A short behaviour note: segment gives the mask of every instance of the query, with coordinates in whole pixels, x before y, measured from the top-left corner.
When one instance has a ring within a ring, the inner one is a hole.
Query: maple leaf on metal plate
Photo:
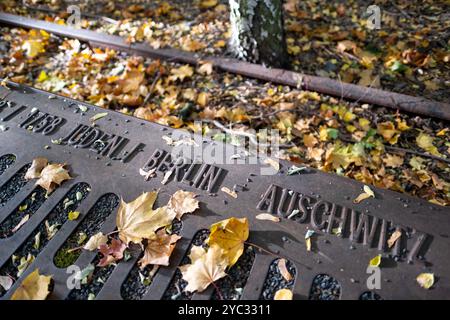
[[[176,243],[181,237],[175,234],[171,235],[167,234],[163,228],[156,233],[157,237],[155,240],[149,240],[145,249],[143,257],[139,260],[140,268],[142,269],[149,265],[156,265],[169,266],[169,260],[172,253],[175,247]]]
[[[52,277],[39,274],[39,269],[37,269],[29,274],[23,281],[13,294],[10,300],[45,300],[49,293],[49,285],[51,281]]]
[[[189,283],[184,290],[191,292],[197,291],[200,292],[204,291],[210,284],[226,276],[225,270],[227,267],[228,262],[222,249],[216,245],[210,247],[207,251],[203,248],[199,246],[193,246],[190,253],[191,264],[186,265],[179,267],[182,274],[183,279]]]
[[[139,244],[144,239],[156,239],[156,230],[171,224],[177,213],[168,210],[164,207],[153,209],[153,206],[158,194],[155,190],[154,192],[150,192],[144,193],[133,201],[129,203],[124,202],[122,198],[116,218],[116,223],[119,234],[119,238],[127,245],[131,242]]]
[[[216,245],[224,250],[224,254],[228,260],[228,265],[231,266],[235,264],[244,251],[244,244],[249,235],[249,226],[247,217],[239,219],[237,218],[233,217],[213,224],[210,228],[211,233],[208,239],[208,243],[211,247]]]

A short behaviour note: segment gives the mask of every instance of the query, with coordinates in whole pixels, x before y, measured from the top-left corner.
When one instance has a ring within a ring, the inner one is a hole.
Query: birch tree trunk
[[[256,63],[262,63],[268,66],[277,67],[286,67],[289,63],[284,33],[283,14],[283,0],[229,0],[230,8],[230,19],[232,35],[229,43],[231,51],[237,58]]]

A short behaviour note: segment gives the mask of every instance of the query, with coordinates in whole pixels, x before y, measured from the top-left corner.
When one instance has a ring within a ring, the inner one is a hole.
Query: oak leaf
[[[224,254],[224,250],[216,245],[212,245],[207,251],[203,248],[198,246],[193,246],[190,253],[191,264],[185,265],[180,267],[183,279],[189,283],[184,290],[191,292],[197,291],[201,292],[207,288],[212,283],[226,276],[225,270],[227,267],[228,261]]]
[[[156,265],[169,266],[169,260],[172,253],[175,247],[176,243],[181,237],[175,234],[171,235],[167,234],[163,228],[156,233],[156,240],[149,240],[145,249],[143,257],[139,260],[140,268],[142,269],[149,265]]]
[[[153,206],[158,194],[156,191],[152,192],[144,193],[133,201],[129,203],[125,203],[122,198],[118,211],[116,219],[116,223],[119,234],[119,238],[126,244],[131,243],[129,242],[139,243],[144,239],[154,239],[156,236],[155,231],[170,224],[175,217],[176,213],[172,211],[168,211],[166,207],[157,208],[154,211]]]
[[[231,266],[235,264],[244,251],[244,244],[249,236],[249,226],[247,217],[239,219],[237,218],[233,217],[213,224],[210,228],[210,235],[208,239],[208,244],[211,246],[217,246],[224,250],[224,254],[228,260],[228,265]]]
[[[51,281],[52,277],[39,274],[39,269],[37,269],[29,274],[23,281],[13,294],[10,300],[45,300],[49,293],[49,285]]]

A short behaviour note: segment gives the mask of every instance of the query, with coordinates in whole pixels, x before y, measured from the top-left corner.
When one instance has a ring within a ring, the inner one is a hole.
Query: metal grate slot
[[[86,198],[89,193],[89,185],[85,183],[77,183],[56,206],[44,219],[39,225],[28,237],[22,245],[14,252],[13,256],[17,257],[14,262],[11,258],[0,268],[0,275],[7,276],[11,276],[15,281],[18,277],[17,273],[20,262],[20,258],[30,255],[37,257],[41,251],[45,248],[49,241],[55,236],[59,229],[68,219],[68,213],[76,209],[81,202]],[[4,295],[7,292],[0,287],[0,296]]]
[[[158,267],[155,270],[153,265],[149,265],[141,269],[138,262],[143,257],[143,251],[137,259],[122,285],[121,286],[121,297],[126,300],[139,300],[143,298],[150,290],[150,286],[154,277],[157,273],[159,269],[165,267]],[[172,225],[172,233],[174,234],[181,235],[182,227],[182,222],[178,220],[175,220]]]
[[[254,263],[255,257],[255,252],[254,248],[250,246],[246,246],[243,255],[239,259],[236,264],[231,267],[227,272],[226,270],[227,276],[219,280],[216,284],[220,291],[220,293],[215,289],[211,298],[211,299],[216,300],[239,300],[241,297]]]
[[[363,293],[362,293],[359,299],[360,300],[383,300],[381,296],[375,292],[371,291],[367,291]]]
[[[7,154],[0,157],[0,175],[1,175],[16,161],[16,157],[15,156],[11,154]]]
[[[71,234],[54,256],[54,263],[57,268],[66,268],[75,263],[81,253],[81,250],[77,250],[68,252],[69,249],[80,247],[81,243],[80,242],[80,233],[84,234],[82,238],[88,239],[93,235],[98,232],[108,216],[115,210],[119,203],[119,199],[117,195],[110,193],[102,196],[89,211],[83,220]]]
[[[28,182],[24,179],[26,172],[31,165],[32,164],[26,164],[4,184],[0,188],[0,208],[3,206],[19,192]]]
[[[0,238],[6,238],[10,237],[21,227],[26,224],[26,221],[23,225],[23,219],[31,218],[47,199],[46,193],[47,194],[46,190],[39,186],[37,186],[25,200],[21,202],[13,212],[7,216],[5,220],[0,224]]]
[[[164,300],[188,300],[192,299],[193,293],[188,292],[184,291],[185,287],[187,286],[187,282],[182,279],[181,271],[177,268],[175,273],[169,285],[162,298]],[[204,229],[197,232],[194,236],[188,250],[187,251],[180,264],[180,266],[190,263],[190,259],[189,256],[192,246],[201,246],[206,247],[205,242],[209,235],[209,230]]]
[[[290,260],[286,260],[286,265],[287,269],[292,276],[292,280],[288,281],[283,277],[279,269],[278,264],[280,259],[276,259],[271,263],[269,267],[269,271],[265,279],[260,299],[265,300],[273,300],[275,294],[278,290],[283,289],[292,289],[294,285],[297,271],[294,265]]]
[[[339,282],[334,278],[328,275],[324,274],[318,274],[314,279],[311,287],[309,299],[312,300],[337,300],[340,298],[341,290],[341,286]]]

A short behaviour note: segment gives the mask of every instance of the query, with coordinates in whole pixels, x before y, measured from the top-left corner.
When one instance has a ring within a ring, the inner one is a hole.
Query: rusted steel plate
[[[301,74],[296,72],[280,69],[270,69],[261,65],[244,62],[234,59],[218,57],[202,56],[192,53],[175,49],[155,49],[144,43],[128,43],[121,37],[83,29],[75,29],[70,27],[20,16],[0,12],[0,23],[17,27],[41,29],[55,34],[88,42],[95,46],[112,48],[157,59],[163,59],[181,63],[196,64],[201,60],[208,60],[217,68],[224,71],[262,80],[318,92],[342,98],[397,109],[450,121],[450,104],[383,90],[346,83],[328,78]]]
[[[199,244],[206,233],[197,233],[213,223],[231,216],[249,218],[251,231],[249,241],[286,259],[294,279],[288,282],[281,279],[275,264],[276,257],[256,249],[247,253],[244,268],[229,279],[242,274],[244,278],[230,281],[239,281],[241,288],[240,299],[272,299],[273,288],[288,287],[294,291],[296,299],[354,299],[367,298],[398,299],[450,299],[450,210],[401,194],[372,187],[377,197],[356,204],[352,201],[363,191],[363,185],[352,180],[310,169],[294,175],[286,175],[291,163],[281,162],[279,172],[273,175],[262,175],[271,168],[262,157],[255,164],[243,163],[242,159],[219,162],[207,162],[204,157],[192,164],[171,156],[172,148],[163,140],[163,136],[175,137],[183,132],[110,111],[93,126],[89,118],[106,110],[24,86],[9,84],[10,90],[0,86],[0,124],[5,131],[0,132],[0,160],[15,156],[4,165],[0,177],[0,275],[8,272],[15,276],[16,269],[10,267],[12,255],[24,255],[31,250],[34,235],[46,220],[60,223],[59,231],[49,240],[45,240],[38,251],[33,251],[36,258],[9,291],[0,293],[6,300],[28,273],[38,267],[43,274],[52,274],[55,280],[51,299],[87,298],[87,292],[72,291],[67,287],[68,269],[55,267],[59,251],[79,233],[110,232],[115,229],[115,214],[120,196],[128,203],[144,191],[161,189],[157,205],[164,205],[172,193],[180,189],[192,191],[199,195],[200,210],[187,216],[180,228],[183,239],[176,248],[169,267],[159,269],[148,288],[140,286],[136,266],[138,254],[112,268],[96,271],[102,280],[90,288],[98,299],[160,299],[181,298],[172,285],[177,279],[177,268],[183,261],[192,243]],[[47,198],[39,198],[39,191],[32,182],[20,182],[20,174],[33,159],[41,155],[52,162],[67,163],[74,179],[66,182]],[[221,150],[227,155],[241,154],[241,149],[194,135],[194,156]],[[379,289],[367,286],[369,260],[382,254]],[[72,204],[82,215],[77,221],[67,221],[64,209],[65,198],[73,199],[74,191],[82,193]],[[17,232],[11,233],[10,228],[18,218],[17,208],[27,202],[30,218]],[[433,273],[437,281],[430,290],[423,289],[416,283],[416,277],[423,272]],[[95,253],[83,252],[74,263],[83,268],[96,259]],[[254,219],[256,215],[269,212],[282,218],[278,223]],[[138,173],[140,169],[158,168],[157,176],[147,181]],[[203,293],[182,297],[186,299],[209,299],[215,295],[212,289]],[[176,167],[175,173],[165,186],[161,183],[165,170]],[[387,244],[392,232],[401,230],[401,237],[390,249]],[[308,230],[314,230],[311,252],[306,250],[305,236]],[[222,187],[238,190],[236,199],[221,191]]]

